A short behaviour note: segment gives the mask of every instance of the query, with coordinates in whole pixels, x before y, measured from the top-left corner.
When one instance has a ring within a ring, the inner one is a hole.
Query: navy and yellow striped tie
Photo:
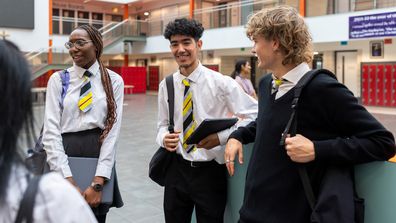
[[[193,145],[188,145],[186,142],[187,140],[191,135],[194,131],[196,126],[194,119],[193,110],[193,106],[192,93],[190,87],[190,83],[188,79],[187,78],[182,80],[182,82],[185,86],[184,94],[183,107],[183,147],[187,152],[188,153],[193,150],[195,150],[195,146]]]
[[[83,76],[84,78],[83,86],[82,87],[80,91],[80,95],[78,105],[80,110],[84,112],[85,112],[89,111],[92,107],[92,91],[91,87],[90,78],[92,75],[89,71],[85,71]]]

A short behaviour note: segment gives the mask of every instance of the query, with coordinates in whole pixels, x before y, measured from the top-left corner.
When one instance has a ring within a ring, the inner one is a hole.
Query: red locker
[[[384,104],[384,64],[378,64],[377,66],[377,70],[376,87],[376,105],[379,106],[383,106]]]
[[[394,66],[393,64],[392,75],[392,101],[391,105],[392,107],[396,107],[396,63]]]
[[[372,63],[369,67],[369,88],[368,86],[369,92],[369,96],[368,105],[372,105],[372,106],[376,105],[376,71],[377,65],[373,64]]]
[[[364,105],[368,105],[368,92],[369,94],[368,87],[369,86],[368,79],[368,72],[369,68],[367,64],[363,64],[362,67],[362,76],[361,80],[362,82],[361,86],[362,90],[362,104]]]
[[[149,69],[149,89],[151,90],[158,91],[159,81],[159,66],[149,66],[148,71]]]
[[[392,94],[392,69],[393,69],[392,65],[388,64],[386,65],[385,66],[385,70],[384,87],[384,106],[391,106]]]

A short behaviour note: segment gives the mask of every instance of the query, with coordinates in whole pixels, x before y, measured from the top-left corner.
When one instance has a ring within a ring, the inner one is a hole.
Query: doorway
[[[348,89],[352,91],[355,96],[356,97],[360,97],[360,84],[359,76],[360,78],[359,71],[360,67],[359,67],[357,59],[358,55],[358,51],[337,51],[335,52],[336,60],[336,74],[338,81],[348,87]]]

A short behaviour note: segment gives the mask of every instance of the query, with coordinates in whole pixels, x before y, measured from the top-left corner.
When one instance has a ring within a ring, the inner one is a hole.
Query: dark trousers
[[[169,169],[165,183],[164,202],[165,219],[167,223],[190,223],[194,207],[195,207],[197,223],[223,223],[224,213],[226,203],[227,191],[227,186],[226,169],[225,164],[221,165],[214,161],[192,164],[181,157],[178,154],[176,159],[174,159]]]
[[[96,219],[97,219],[98,223],[105,223],[106,221],[106,214],[102,215],[95,215]]]

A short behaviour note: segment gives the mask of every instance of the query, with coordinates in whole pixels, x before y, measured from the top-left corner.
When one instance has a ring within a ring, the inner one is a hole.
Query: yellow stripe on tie
[[[191,109],[192,105],[191,101],[188,105],[187,103],[187,107],[185,107],[185,109],[183,111],[183,116],[185,116]]]
[[[188,95],[187,94],[183,102],[183,108],[186,107],[186,104],[191,101],[192,95],[192,94],[190,91]]]
[[[84,104],[85,101],[87,101],[87,99],[92,98],[92,92],[89,92],[88,94],[81,98],[80,99],[78,103],[79,107],[80,106],[83,104]]]
[[[80,109],[83,111],[92,104],[92,97],[88,99],[85,103],[80,106]]]

